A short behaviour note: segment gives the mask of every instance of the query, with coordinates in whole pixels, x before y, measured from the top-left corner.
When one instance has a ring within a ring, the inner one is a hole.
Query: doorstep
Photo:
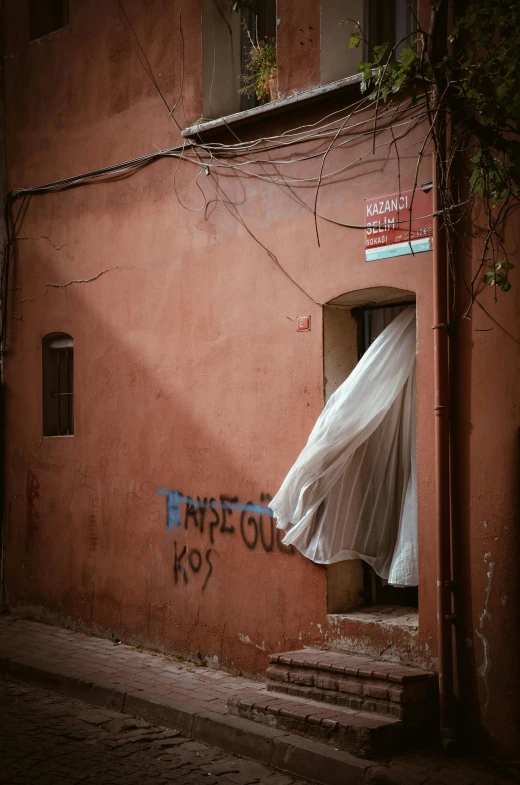
[[[287,731],[328,743],[337,749],[341,749],[363,757],[378,756],[390,753],[396,749],[401,740],[402,723],[394,718],[381,716],[337,706],[325,705],[321,702],[299,697],[293,697],[259,689],[255,692],[251,692],[228,699],[228,707],[230,714],[260,723],[267,726]]]

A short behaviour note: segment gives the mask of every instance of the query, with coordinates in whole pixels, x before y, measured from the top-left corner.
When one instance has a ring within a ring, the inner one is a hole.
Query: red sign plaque
[[[431,249],[431,238],[433,229],[432,206],[433,202],[431,184],[428,185],[380,197],[365,199],[366,253],[366,261],[382,258],[420,252]]]

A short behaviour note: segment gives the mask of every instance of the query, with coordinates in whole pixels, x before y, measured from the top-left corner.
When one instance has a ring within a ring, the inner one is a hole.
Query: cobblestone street
[[[35,782],[44,785],[66,785],[83,782],[105,785],[138,785],[173,783],[183,785],[203,783],[210,785],[224,784],[245,785],[256,783],[263,785],[303,785],[295,780],[275,772],[258,763],[240,758],[183,737],[176,731],[155,726],[127,715],[64,698],[53,693],[11,682],[0,682],[0,784],[5,785],[24,785]]]

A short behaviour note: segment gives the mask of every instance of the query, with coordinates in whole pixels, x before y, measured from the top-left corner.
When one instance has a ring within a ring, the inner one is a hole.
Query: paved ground
[[[31,783],[46,785],[73,785],[77,783],[94,783],[98,785],[162,785],[168,783],[199,785],[225,785],[301,785],[295,780],[275,772],[258,763],[227,754],[216,748],[188,740],[177,731],[155,726],[121,713],[88,705],[80,701],[66,698],[44,690],[11,682],[0,682],[0,784],[5,785],[27,785]]]
[[[505,767],[473,758],[454,759],[437,752],[403,754],[390,761],[362,761],[323,744],[227,715],[227,698],[262,688],[257,682],[227,674],[82,633],[8,616],[0,616],[0,765],[9,765],[9,778],[0,771],[0,785],[40,782],[49,785],[79,782],[142,784],[167,782],[194,783],[291,783],[302,777],[342,785],[350,783],[413,785],[513,785],[520,782],[520,764]],[[44,699],[36,689],[8,684],[6,701],[2,700],[5,683],[1,678],[48,688],[62,696],[47,692]],[[263,762],[242,761],[235,772],[225,768],[231,763],[238,767],[238,758],[201,743],[202,741]],[[135,731],[121,725],[121,712],[150,721],[128,720]],[[89,708],[68,698],[78,698],[105,708]],[[263,764],[268,764],[291,775],[274,774]],[[47,766],[44,777],[40,779],[38,766]],[[179,729],[187,738],[172,735],[172,729]],[[16,721],[6,713],[7,705],[15,713]],[[101,717],[101,722],[89,721],[86,717]],[[156,728],[165,723],[171,730]]]

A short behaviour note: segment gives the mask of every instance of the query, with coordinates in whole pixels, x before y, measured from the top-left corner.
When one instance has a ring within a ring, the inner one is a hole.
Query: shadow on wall
[[[178,269],[165,282],[156,271],[117,262],[100,276],[76,274],[78,252],[38,239],[22,247],[13,285],[18,302],[12,313],[11,351],[6,360],[7,400],[8,509],[6,539],[6,573],[9,604],[40,606],[137,640],[153,642],[185,655],[201,651],[219,663],[260,670],[271,648],[297,646],[300,626],[307,628],[320,616],[322,570],[284,546],[265,508],[280,479],[270,476],[272,456],[262,442],[261,423],[237,421],[241,400],[252,397],[247,369],[229,368],[229,342],[218,299],[203,314],[181,289]],[[75,388],[75,432],[73,436],[41,438],[41,336],[63,330],[74,338]],[[36,237],[43,207],[32,206],[22,233]],[[316,597],[309,607],[288,614],[287,599],[304,597],[305,587]],[[91,217],[73,228],[80,246],[94,229]],[[272,379],[266,375],[259,392],[268,392]],[[232,397],[226,381],[230,372],[234,375]],[[192,298],[206,296],[199,286]]]

